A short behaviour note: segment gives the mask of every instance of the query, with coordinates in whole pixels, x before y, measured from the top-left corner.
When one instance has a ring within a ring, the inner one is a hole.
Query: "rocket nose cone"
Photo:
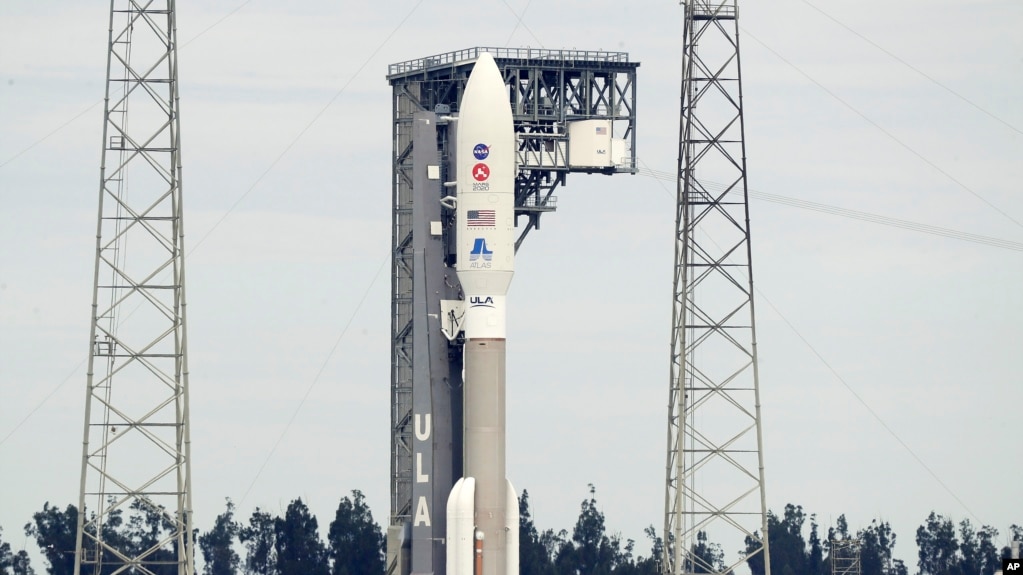
[[[466,88],[467,93],[472,85],[487,84],[498,82],[503,85],[503,78],[497,65],[493,57],[490,53],[484,52],[479,55],[470,75]]]
[[[505,84],[503,76],[496,62],[491,54],[484,52],[479,55],[469,76],[460,104],[459,115],[464,124],[486,118],[487,125],[495,118],[495,114],[499,115],[502,124],[512,124],[511,112],[508,90]],[[468,126],[460,126],[460,131]]]
[[[486,66],[486,63],[495,63],[494,59],[491,53],[487,52],[483,52],[478,55],[477,61],[477,65],[482,63]]]

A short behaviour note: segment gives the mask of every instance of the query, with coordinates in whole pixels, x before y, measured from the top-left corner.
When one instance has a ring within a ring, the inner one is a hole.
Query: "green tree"
[[[960,524],[960,570],[963,575],[991,575],[1001,567],[997,546],[994,542],[998,535],[997,530],[989,526],[983,526],[975,531],[969,519],[964,519]]]
[[[311,514],[300,498],[293,501],[286,510],[284,518],[277,518],[274,523],[276,566],[276,575],[329,575],[326,549],[318,534],[318,525],[315,517]]]
[[[0,575],[34,575],[34,571],[30,565],[30,559],[25,550],[21,550],[16,553],[12,552],[10,544],[2,540],[2,528],[0,528]]]
[[[638,575],[658,575],[661,571],[661,564],[663,552],[663,540],[658,535],[653,525],[650,525],[644,529],[644,533],[650,541],[651,545],[651,549],[649,557],[638,557],[635,563],[635,573]]]
[[[239,556],[232,546],[239,535],[241,528],[240,524],[234,520],[235,507],[229,497],[226,501],[226,510],[216,518],[213,529],[198,536],[198,543],[204,560],[203,575],[236,575],[241,561]]]
[[[129,556],[144,557],[147,569],[157,575],[177,575],[177,552],[174,539],[170,537],[176,527],[176,521],[163,506],[153,504],[144,499],[136,499],[130,504],[128,518],[118,534],[119,538],[115,548],[121,549]],[[112,561],[113,557],[107,557],[106,561]],[[123,564],[110,566],[115,568]]]
[[[809,552],[807,558],[807,570],[809,575],[824,575],[826,571],[824,563],[823,546],[819,534],[819,525],[815,514],[811,514],[810,519],[811,528],[808,542],[809,546]]]
[[[1010,526],[1010,540],[1023,542],[1023,527],[1015,524]],[[1011,558],[1011,546],[1006,546],[1002,548],[1000,555],[1001,558]]]
[[[691,564],[687,566],[686,572],[697,573],[716,573],[723,572],[725,568],[724,553],[719,544],[709,542],[706,531],[697,531],[697,542],[693,547],[691,551]]]
[[[921,575],[961,575],[961,563],[958,555],[959,545],[956,535],[955,527],[952,521],[936,514],[932,511],[926,521],[925,525],[918,527],[916,534],[916,540],[918,548],[918,564]]]
[[[880,522],[873,520],[870,526],[858,532],[857,536],[861,542],[861,569],[863,575],[906,575],[907,571],[905,566],[901,560],[893,559],[893,550],[896,540],[896,535],[888,522]]]
[[[959,549],[961,559],[959,569],[962,575],[980,575],[981,568],[980,563],[980,554],[979,543],[971,523],[968,519],[964,519],[959,525],[960,544]]]
[[[998,548],[995,542],[998,536],[998,531],[992,527],[985,526],[977,531],[977,537],[979,544],[979,554],[980,558],[979,565],[981,575],[993,575],[994,572],[1001,569],[1001,562]]]
[[[765,575],[765,567],[764,556],[762,552],[760,540],[763,537],[759,531],[754,531],[753,536],[745,536],[745,548],[744,553],[747,566],[750,569],[751,575]],[[768,516],[769,522],[772,515],[769,511]]]
[[[334,518],[329,527],[328,542],[329,549],[328,553],[332,564],[331,575],[354,575],[383,573],[385,569],[385,540],[380,526],[374,521],[370,510],[361,491],[353,490],[351,499],[346,496],[340,502]]]
[[[769,510],[768,514],[768,534],[770,549],[770,563],[772,575],[803,575],[807,572],[809,561],[806,543],[802,531],[806,516],[801,506],[787,504],[781,519]],[[750,555],[755,550],[760,548],[760,542],[747,537],[747,563],[754,575],[764,575],[763,554]]]
[[[580,515],[573,530],[571,541],[565,543],[559,552],[555,564],[559,574],[610,575],[623,562],[624,556],[621,550],[620,539],[617,535],[609,537],[606,532],[605,519],[604,515],[597,507],[595,496],[595,487],[590,484],[590,497],[582,502]]]
[[[263,511],[257,507],[249,519],[249,524],[239,530],[239,539],[244,545],[247,551],[244,566],[244,572],[248,575],[276,575],[276,539],[275,524],[278,519]]]
[[[550,551],[545,544],[532,519],[528,491],[524,489],[519,500],[519,563],[521,575],[554,575],[555,573]]]
[[[75,554],[78,510],[74,505],[68,505],[64,511],[46,502],[42,511],[33,514],[33,522],[25,525],[25,534],[34,538],[45,559],[48,564],[47,571],[50,575],[73,575]]]

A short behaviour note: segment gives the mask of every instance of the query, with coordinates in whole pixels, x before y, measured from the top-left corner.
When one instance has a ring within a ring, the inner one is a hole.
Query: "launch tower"
[[[463,343],[456,314],[447,302],[464,297],[453,267],[456,258],[455,211],[446,197],[454,194],[448,182],[454,181],[454,122],[469,75],[481,53],[491,53],[507,86],[517,141],[514,209],[518,232],[515,249],[539,223],[542,214],[556,210],[556,190],[571,172],[615,174],[635,172],[636,70],[639,65],[622,52],[489,48],[477,47],[390,65],[387,77],[393,92],[393,137],[391,451],[391,503],[387,561],[387,574],[445,573],[446,500],[456,480],[463,476]]]
[[[177,68],[177,39],[174,0],[111,0],[95,266],[74,573],[194,573],[193,559],[184,262]],[[112,528],[134,516],[142,516],[152,528],[151,536],[131,541]]]
[[[737,0],[684,0],[684,32],[678,172],[674,288],[665,503],[663,572],[675,575],[686,573],[730,573],[747,559],[762,560],[766,575],[770,575],[757,360],[737,8]],[[731,551],[746,544],[746,556],[728,555],[722,564],[699,552],[701,535]]]

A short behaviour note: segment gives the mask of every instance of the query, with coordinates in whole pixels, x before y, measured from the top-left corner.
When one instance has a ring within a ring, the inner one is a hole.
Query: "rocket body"
[[[514,271],[514,211],[516,139],[507,87],[491,55],[483,52],[478,59],[469,78],[460,104],[456,140],[456,174],[457,274],[464,293],[464,455],[464,477],[449,496],[448,545],[449,552],[448,575],[474,575],[477,554],[482,556],[483,575],[518,575],[518,500],[505,474],[505,414],[506,296]],[[467,520],[451,521],[450,513],[464,519],[471,514],[464,507],[471,503],[474,533],[466,533]],[[481,543],[481,554],[466,542]]]

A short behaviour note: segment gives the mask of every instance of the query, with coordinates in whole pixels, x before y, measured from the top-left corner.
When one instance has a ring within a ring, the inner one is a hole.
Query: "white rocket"
[[[519,575],[518,512],[517,496],[505,474],[505,435],[506,296],[514,271],[514,209],[516,141],[508,90],[492,56],[482,52],[472,70],[461,100],[456,132],[457,247],[457,275],[465,296],[464,305],[464,476],[455,483],[447,502],[447,575]]]

